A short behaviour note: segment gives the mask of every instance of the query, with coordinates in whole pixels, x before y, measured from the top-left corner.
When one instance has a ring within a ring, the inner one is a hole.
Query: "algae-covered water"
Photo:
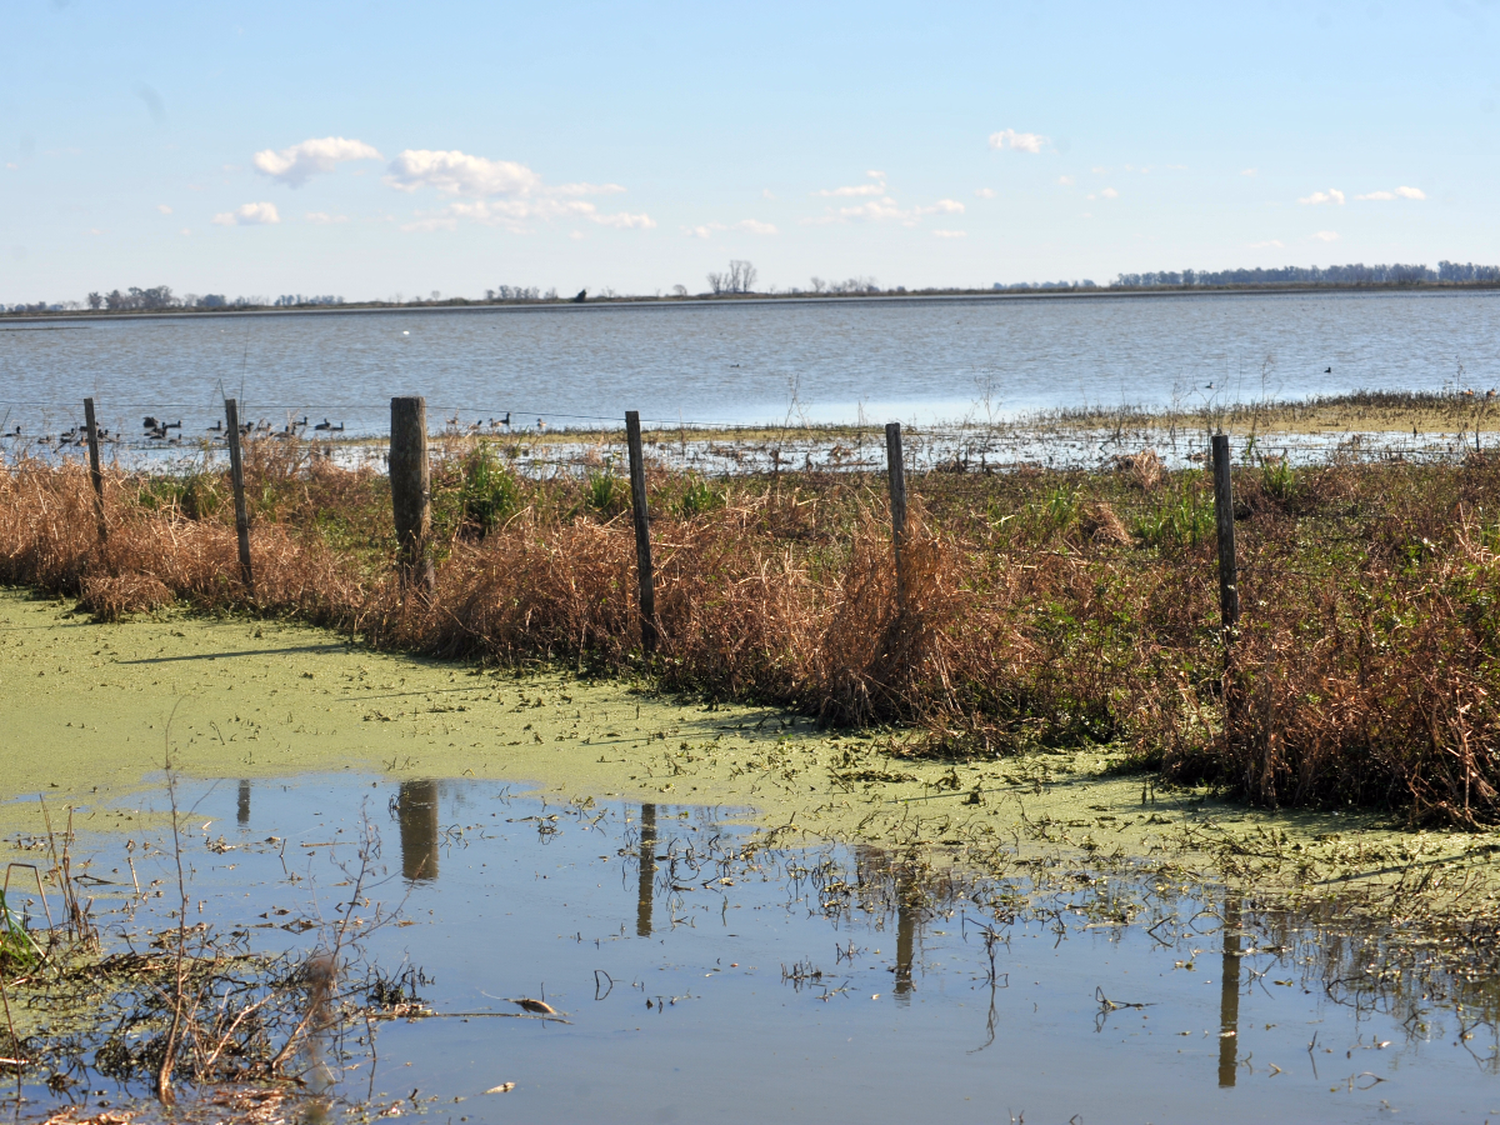
[[[0,594],[0,830],[15,859],[45,858],[45,821],[76,828],[70,846],[109,950],[146,948],[179,903],[165,777],[175,776],[190,922],[258,952],[305,957],[326,946],[363,866],[354,942],[341,957],[407,980],[420,1005],[325,1046],[315,1104],[335,1113],[420,1112],[447,1120],[931,1119],[994,1121],[1482,1120],[1500,1107],[1493,958],[1494,840],[1478,835],[1409,832],[1374,815],[1266,814],[1114,771],[1108,753],[1094,749],[963,764],[912,759],[898,732],[830,733],[780,711],[659,698],[623,682],[507,672],[371,652],[325,632],[271,622],[172,615],[99,626],[61,602]],[[82,1050],[72,1080],[48,1087],[40,1070],[21,1079],[23,1117],[78,1099],[97,1113],[147,1096],[140,1081],[101,1079]],[[527,1016],[508,999],[545,998],[568,1022]],[[48,1016],[20,1005],[18,1031],[39,1034]],[[39,927],[38,901],[10,898]]]

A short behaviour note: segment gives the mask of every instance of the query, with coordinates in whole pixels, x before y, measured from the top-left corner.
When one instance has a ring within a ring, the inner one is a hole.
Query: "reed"
[[[82,609],[106,621],[178,602],[199,611],[251,611],[329,625],[375,646],[512,664],[554,662],[601,674],[644,669],[662,688],[789,706],[836,725],[908,723],[921,731],[906,752],[967,756],[1094,742],[1175,780],[1210,780],[1264,805],[1368,805],[1404,810],[1412,819],[1470,825],[1500,821],[1500,718],[1494,701],[1500,654],[1500,464],[1481,454],[1456,463],[1245,467],[1235,472],[1243,624],[1227,665],[1219,633],[1211,483],[1200,469],[1167,473],[1147,450],[1100,472],[912,473],[906,609],[896,612],[887,504],[878,475],[780,471],[718,479],[658,470],[649,474],[661,641],[654,660],[642,661],[634,594],[634,546],[624,485],[598,468],[531,477],[474,445],[447,447],[432,470],[436,585],[429,597],[407,594],[396,579],[388,484],[374,472],[338,470],[297,442],[257,441],[245,453],[256,582],[254,601],[240,585],[228,481],[206,469],[191,480],[105,472],[110,537],[99,542],[87,470],[24,459],[0,468],[0,582],[78,598]]]

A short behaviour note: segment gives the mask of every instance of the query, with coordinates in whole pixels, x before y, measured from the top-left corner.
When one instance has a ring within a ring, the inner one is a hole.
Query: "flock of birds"
[[[308,415],[298,419],[292,418],[278,431],[265,419],[240,425],[241,435],[288,439],[301,437],[310,432],[317,434],[343,434],[346,428],[343,422],[335,424],[326,417],[319,423],[311,423]],[[182,445],[183,419],[171,421],[147,414],[142,420],[142,439],[149,443]],[[502,415],[464,425],[457,413],[446,420],[449,428],[471,434],[483,432],[512,432],[512,413],[508,411]],[[87,423],[80,423],[56,435],[45,433],[35,437],[36,444],[60,447],[87,445]],[[223,440],[228,428],[224,420],[220,419],[204,429],[210,440]],[[122,435],[100,425],[97,436],[101,443],[116,444],[123,440]],[[19,439],[26,437],[19,423],[0,434],[0,439]],[[543,434],[548,424],[540,416],[536,421],[536,431]]]
[[[245,436],[255,435],[282,438],[300,437],[308,430],[325,433],[344,433],[344,423],[334,424],[326,416],[322,422],[310,425],[310,419],[305,415],[300,419],[290,419],[281,430],[274,430],[270,423],[263,419],[255,423],[240,424],[240,433]],[[182,443],[183,420],[170,421],[147,414],[142,420],[142,438],[148,442],[178,445]],[[56,435],[45,433],[34,438],[39,445],[54,445],[61,448],[73,445],[84,446],[88,441],[87,423],[81,423]],[[116,444],[123,440],[122,435],[100,425],[97,432],[100,443]],[[205,432],[222,440],[228,428],[223,420],[217,420],[213,425],[206,427]],[[27,436],[19,423],[12,428],[0,434],[0,438],[19,439]]]

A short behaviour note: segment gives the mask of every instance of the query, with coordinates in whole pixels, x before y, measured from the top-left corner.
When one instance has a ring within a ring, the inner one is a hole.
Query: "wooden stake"
[[[225,400],[225,407],[231,479],[235,510],[236,529],[241,580],[253,600],[255,595],[250,547],[248,512],[245,493],[241,443],[241,432],[236,399],[230,398]]]
[[[654,576],[649,529],[649,517],[639,416],[637,411],[626,411],[626,422],[633,518],[635,534],[638,570],[638,598],[643,653],[648,657],[654,654],[658,640],[654,593]]]
[[[896,575],[897,607],[898,613],[904,613],[906,606],[906,580],[904,554],[907,530],[906,486],[902,445],[901,425],[898,421],[886,425],[886,438],[888,465],[888,482],[893,533],[893,547]]]
[[[430,593],[435,587],[435,575],[429,551],[430,525],[430,469],[428,460],[425,397],[412,396],[391,398],[391,438],[389,464],[394,519],[398,545],[398,565],[403,583],[407,585],[419,584]]]
[[[84,401],[91,476],[95,499],[96,518],[99,538],[102,543],[108,539],[104,497],[104,485],[101,466],[98,431],[94,400],[86,397]]]
[[[1235,546],[1233,501],[1231,480],[1229,439],[1227,435],[1220,434],[1212,436],[1212,450],[1218,558],[1219,564],[1221,616],[1226,642],[1230,640],[1238,624],[1240,613]]]

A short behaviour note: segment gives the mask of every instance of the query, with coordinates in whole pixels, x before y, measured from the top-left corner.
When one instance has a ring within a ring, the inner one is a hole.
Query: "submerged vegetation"
[[[667,689],[788,706],[830,724],[913,723],[923,733],[911,753],[987,758],[1028,749],[1106,742],[1133,765],[1179,780],[1209,781],[1261,805],[1364,806],[1400,810],[1412,820],[1472,826],[1500,821],[1500,718],[1492,692],[1500,649],[1500,459],[1486,452],[1429,464],[1243,458],[1234,478],[1243,621],[1227,658],[1219,627],[1212,486],[1203,469],[1171,470],[1144,448],[1102,470],[980,469],[961,459],[911,477],[905,608],[898,612],[883,473],[806,469],[721,477],[657,468],[649,473],[661,645],[650,662],[641,658],[628,487],[597,449],[550,475],[521,471],[511,444],[466,439],[435,457],[432,482],[436,585],[430,596],[403,590],[392,564],[396,545],[387,479],[372,469],[338,468],[310,442],[255,440],[246,453],[256,584],[254,597],[239,583],[227,476],[212,463],[170,477],[118,470],[105,474],[109,539],[99,542],[86,470],[22,457],[0,469],[0,581],[72,596],[104,620],[182,602],[204,612],[249,612],[312,621],[385,648],[509,663],[550,662],[601,672],[644,669]]]

